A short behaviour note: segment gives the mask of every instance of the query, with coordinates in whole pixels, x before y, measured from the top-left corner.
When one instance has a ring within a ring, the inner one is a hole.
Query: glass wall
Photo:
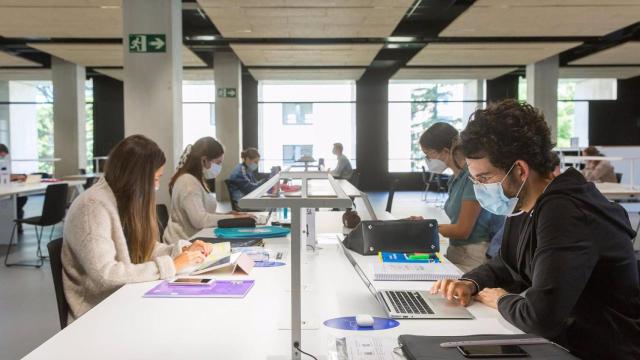
[[[55,163],[48,161],[37,161],[55,158],[54,157],[53,86],[51,80],[11,80],[9,81],[0,81],[0,141],[8,146],[11,152],[11,172],[16,173],[25,173],[44,172],[52,175]],[[92,171],[91,160],[93,156],[93,89],[92,80],[87,80],[85,89],[87,118],[86,131],[87,170]]]
[[[215,86],[213,80],[185,80],[183,83],[182,93],[183,97],[183,147],[192,144],[200,138],[206,136],[216,137],[215,118]]]
[[[316,159],[323,158],[327,167],[332,169],[336,164],[335,156],[331,154],[333,143],[339,142],[343,144],[345,153],[355,168],[356,136],[355,101],[355,81],[261,81],[259,83],[258,104],[259,126],[258,130],[259,146],[263,160],[260,165],[262,171],[268,171],[273,166],[284,166],[291,165],[303,155],[310,155]]]
[[[593,78],[591,79],[559,79],[558,84],[558,98],[557,111],[558,127],[556,143],[558,148],[566,148],[571,146],[573,140],[580,147],[585,147],[589,145],[588,140],[589,126],[589,100],[617,100],[617,79],[601,79]],[[519,99],[523,101],[526,100],[527,87],[526,86],[526,79],[521,77],[519,80]]]
[[[420,172],[425,165],[424,156],[418,143],[421,133],[436,122],[446,122],[461,130],[465,127],[469,117],[476,109],[483,106],[484,81],[474,80],[424,80],[416,81],[405,80],[401,81],[389,81],[389,147],[388,162],[389,172]]]

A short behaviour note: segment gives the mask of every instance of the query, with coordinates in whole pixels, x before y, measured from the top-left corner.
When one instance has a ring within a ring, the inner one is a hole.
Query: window
[[[617,79],[594,79],[559,79],[557,93],[558,97],[557,110],[557,137],[556,142],[558,148],[564,148],[571,147],[573,138],[579,147],[585,147],[589,145],[588,137],[589,111],[589,100],[615,100],[617,97]],[[527,95],[526,79],[521,77],[519,80],[519,100],[526,100]]]
[[[388,162],[389,172],[418,172],[422,170],[424,156],[418,142],[420,135],[428,128],[436,122],[446,122],[461,130],[465,127],[469,117],[476,109],[483,106],[484,81],[472,80],[424,80],[416,81],[404,80],[402,81],[391,81],[389,85],[389,145]]]
[[[85,100],[86,122],[85,132],[86,150],[86,154],[87,162],[86,166],[87,172],[95,172],[94,166],[93,155],[94,134],[93,133],[93,80],[91,79],[86,81],[85,90]]]
[[[311,125],[313,117],[313,103],[283,103],[283,123],[287,125]]]
[[[299,159],[304,156],[309,156],[313,157],[313,145],[283,145],[282,149],[282,153],[283,165],[287,166],[292,165]]]
[[[334,168],[337,162],[336,158],[332,153],[333,144],[339,142],[343,144],[345,154],[355,167],[356,136],[355,113],[355,81],[260,81],[258,88],[258,131],[259,149],[262,155],[261,170],[269,169],[273,166],[286,166],[291,164],[306,152],[317,160],[323,158],[328,168]]]
[[[210,136],[215,137],[216,132],[215,123],[215,86],[213,80],[184,80],[182,89],[183,95],[183,148],[190,144],[192,144],[200,138],[206,136]]]

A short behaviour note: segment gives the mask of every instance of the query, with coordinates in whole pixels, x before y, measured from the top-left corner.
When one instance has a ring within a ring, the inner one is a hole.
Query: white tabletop
[[[626,159],[627,160],[633,160],[634,158],[615,157],[599,156],[565,156],[564,159],[565,162],[574,163],[580,163],[586,161],[592,161],[590,160],[600,161],[604,160],[605,161],[621,161]]]
[[[102,173],[89,173],[85,174],[75,174],[63,176],[63,179],[68,180],[79,180],[91,178],[96,178],[100,177],[104,174]]]
[[[640,197],[640,187],[636,186],[632,186],[627,184],[614,183],[610,182],[605,182],[601,183],[595,183],[596,188],[600,191],[603,195],[612,200],[631,199]]]
[[[8,184],[0,184],[0,196],[8,196],[12,195],[21,194],[40,193],[45,191],[48,186],[52,184],[65,183],[69,184],[69,186],[79,186],[83,185],[86,181],[76,180],[67,180],[69,181],[51,182],[41,182],[37,183],[29,184],[22,182],[12,182]]]
[[[24,359],[111,359],[118,358],[160,360],[165,359],[290,359],[290,330],[286,330],[290,315],[290,268],[288,264],[282,267],[254,269],[249,276],[233,276],[237,279],[254,279],[256,284],[244,299],[166,298],[142,298],[143,294],[158,282],[132,284],[125,286],[28,355]],[[303,258],[303,320],[310,324],[302,333],[302,349],[315,355],[320,359],[326,359],[330,344],[335,338],[352,335],[396,337],[403,334],[442,335],[500,334],[521,333],[502,318],[497,311],[480,304],[474,304],[468,308],[476,318],[472,320],[400,320],[400,326],[391,330],[359,332],[336,330],[323,326],[322,322],[331,318],[365,313],[375,316],[384,316],[384,311],[362,282],[337,243],[328,243],[336,236],[323,236],[324,241],[317,252],[307,252]],[[378,288],[429,289],[432,282],[375,282]],[[288,238],[265,239],[267,249],[290,249]],[[339,212],[327,212],[318,217],[318,221],[331,221],[340,233]],[[365,264],[377,258],[356,256],[357,260]],[[205,229],[198,236],[211,236],[213,229]]]

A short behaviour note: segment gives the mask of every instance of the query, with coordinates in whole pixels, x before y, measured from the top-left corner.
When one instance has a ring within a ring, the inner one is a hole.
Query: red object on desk
[[[42,179],[41,182],[44,183],[55,183],[60,182],[63,180],[56,178],[49,178],[45,179]]]

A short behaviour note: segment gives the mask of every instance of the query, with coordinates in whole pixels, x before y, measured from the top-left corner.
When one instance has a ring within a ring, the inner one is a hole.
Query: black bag
[[[344,246],[362,255],[376,255],[380,252],[395,252],[408,253],[412,252],[431,253],[439,252],[439,244],[438,225],[436,220],[405,220],[383,221],[363,221],[344,239]]]
[[[237,218],[223,219],[218,221],[218,228],[227,228],[250,227],[256,227],[256,219],[249,217],[245,217],[243,218]]]

